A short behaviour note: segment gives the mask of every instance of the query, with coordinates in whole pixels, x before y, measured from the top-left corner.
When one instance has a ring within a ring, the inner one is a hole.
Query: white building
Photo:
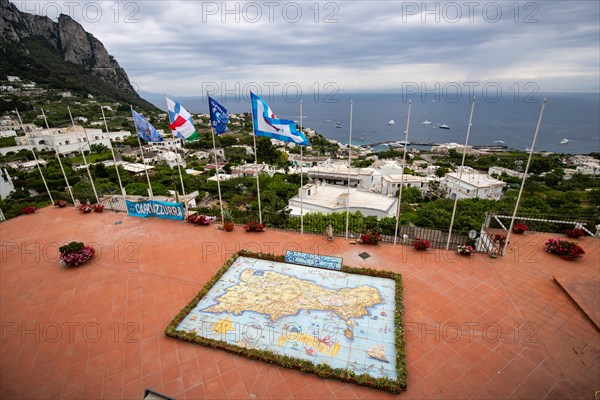
[[[462,176],[460,173],[460,167],[456,172],[448,173],[441,181],[440,188],[446,192],[449,198],[454,199],[457,197],[460,199],[474,198],[498,200],[502,197],[502,189],[507,185],[505,182],[492,178],[489,174],[482,173],[468,167],[463,167]]]
[[[522,179],[525,173],[501,167],[495,166],[493,166],[488,169],[488,174],[491,175],[495,174],[499,176],[503,174],[508,175],[506,176],[516,177]],[[528,178],[530,175],[532,174],[528,174]]]
[[[167,151],[175,151],[182,148],[181,139],[179,138],[164,138],[164,140],[160,142],[150,142],[146,145],[153,151],[160,151],[158,152]],[[160,135],[163,133],[159,131]]]
[[[473,147],[468,145],[466,146],[462,144],[454,143],[446,143],[435,146],[432,145],[431,152],[439,154],[448,154],[450,150],[454,150],[461,155],[466,147],[466,154],[475,155],[481,153],[477,150],[473,149]]]
[[[576,168],[576,172],[578,173],[590,175],[600,175],[600,162],[597,160],[591,160],[587,161],[583,161],[578,164]]]
[[[108,134],[100,129],[85,129],[81,126],[70,126],[65,128],[51,129],[38,129],[30,132],[26,132],[26,136],[14,138],[18,145],[28,146],[33,146],[38,150],[53,151],[57,150],[61,154],[67,154],[80,152],[80,148],[89,152],[91,144],[100,144],[110,148],[111,144],[111,140],[120,141],[132,135],[127,131],[110,132]]]
[[[23,162],[15,162],[7,163],[6,165],[12,168],[17,170],[29,172],[30,171],[37,167],[38,163],[42,167],[48,164],[48,162],[42,159],[41,159],[36,160],[38,161],[34,160]]]
[[[397,191],[400,187],[401,182],[404,187],[410,187],[419,189],[423,195],[425,193],[429,190],[429,179],[425,177],[416,176],[408,174],[401,174],[387,175],[388,174],[382,176],[380,194],[395,196]]]
[[[179,165],[185,168],[186,167],[186,163],[181,154],[178,153],[173,151],[166,151],[158,154],[158,160],[161,161],[165,161],[171,169]]]
[[[11,137],[16,137],[17,135],[16,131],[11,129],[7,129],[5,130],[0,130],[0,137],[4,138]]]
[[[289,200],[288,206],[291,210],[291,215],[300,215],[301,209],[305,215],[309,213],[322,213],[327,214],[337,212],[345,212],[348,205],[350,212],[360,211],[364,216],[389,217],[396,216],[397,198],[373,193],[355,188],[351,188],[349,193],[346,187],[321,183],[310,183],[299,188],[299,194]]]
[[[19,82],[22,80],[17,76],[9,76],[11,75],[7,76],[7,80],[10,82]]]
[[[11,193],[15,191],[14,185],[11,178],[6,169],[2,169],[1,171],[0,169],[0,198],[3,199],[7,198]]]
[[[372,168],[348,168],[347,163],[333,163],[335,164],[322,165],[310,168],[308,171],[308,177],[316,181],[322,181],[328,184],[346,186],[350,180],[350,187],[358,188],[369,191],[372,191],[381,186],[381,182],[382,174],[378,171]]]
[[[307,168],[327,165],[331,163],[331,158],[327,156],[302,156],[302,167]],[[300,155],[296,154],[289,154],[288,161],[290,161],[294,167],[300,167],[300,163],[301,159]]]

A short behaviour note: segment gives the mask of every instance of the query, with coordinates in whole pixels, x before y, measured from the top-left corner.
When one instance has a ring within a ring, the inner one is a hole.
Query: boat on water
[[[430,125],[433,123],[430,121],[426,120],[422,122],[422,125]]]
[[[366,354],[370,357],[375,359],[381,361],[388,363],[389,362],[386,357],[384,351],[384,349],[382,345],[378,345],[366,351]]]
[[[401,145],[406,145],[410,144],[410,142],[405,140],[403,140],[395,142]]]
[[[336,122],[336,128],[341,128],[341,123],[340,122]]]
[[[443,124],[438,127],[441,129],[447,129],[447,130],[451,128],[447,125],[445,124]]]
[[[388,124],[389,125],[394,125],[395,123],[395,122],[393,119],[389,121]]]
[[[567,138],[563,138],[560,143],[561,144],[565,144],[569,143],[569,140]]]
[[[497,140],[495,141],[494,142],[494,143],[503,144],[505,144],[505,142],[501,140]]]

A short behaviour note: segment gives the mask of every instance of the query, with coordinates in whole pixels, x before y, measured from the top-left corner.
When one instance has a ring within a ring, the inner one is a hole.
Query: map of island
[[[381,302],[381,296],[376,288],[364,285],[354,288],[328,289],[310,281],[275,272],[248,269],[241,273],[239,283],[227,289],[225,294],[215,299],[218,303],[203,310],[215,313],[226,312],[238,315],[246,311],[252,311],[267,315],[272,321],[276,321],[285,316],[297,315],[301,310],[316,311],[332,311],[347,322],[352,318],[360,318],[369,314],[366,307],[371,307]],[[277,294],[266,292],[268,288],[277,288]]]
[[[177,329],[211,340],[215,340],[245,348],[267,350],[280,354],[309,361],[316,365],[324,363],[334,368],[345,369],[357,374],[366,373],[376,378],[397,379],[394,317],[396,308],[395,297],[395,281],[388,278],[354,274],[337,270],[316,268],[295,264],[240,256],[180,322]]]

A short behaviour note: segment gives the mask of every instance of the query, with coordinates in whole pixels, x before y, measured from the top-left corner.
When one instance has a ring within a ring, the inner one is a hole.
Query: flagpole
[[[220,179],[218,166],[218,162],[215,137],[214,128],[213,124],[211,119],[211,130],[214,156],[216,168],[216,174],[218,190],[219,202],[222,223],[224,223],[224,213],[222,201],[222,196],[221,192]],[[211,112],[210,97],[207,90],[207,96],[209,104],[209,116],[212,115]]]
[[[111,139],[110,138],[110,134],[105,115],[102,105],[100,105],[101,110],[104,123],[107,135],[109,140],[111,152],[115,167],[117,175],[119,186],[124,203],[125,210],[127,210],[126,201],[126,194],[124,189],[122,185],[122,183],[114,150]]]
[[[304,232],[303,209],[303,189],[302,191],[303,183],[303,146],[300,146],[300,168],[301,188],[300,192],[301,206],[301,234],[305,233]],[[303,104],[301,99],[300,101],[300,130],[302,133],[303,125],[302,127],[303,109]]]
[[[511,219],[510,225],[508,229],[507,235],[503,249],[502,254],[504,256],[506,252],[517,212],[524,187],[530,164],[534,150],[535,145],[540,128],[545,108],[548,100],[544,98],[535,132],[530,150],[529,156],[523,176],[520,188],[518,195],[513,213]]]
[[[75,128],[76,128],[72,114],[69,105],[68,110],[70,118],[76,138],[84,163],[85,167],[87,171],[87,174],[90,180],[96,200],[96,203],[100,203],[97,192],[95,186],[84,152],[83,148],[79,139],[79,136]],[[89,139],[86,133],[86,139],[89,147]],[[85,127],[84,130],[85,133]],[[91,146],[90,149],[91,152]]]
[[[58,149],[55,143],[54,136],[51,131],[44,111],[43,108],[41,110],[47,129],[49,133],[52,137],[53,147],[55,148],[55,152],[64,178],[67,185],[67,188],[71,197],[73,204],[75,204],[75,198],[74,198],[72,190],[67,177],[59,154]]]
[[[347,187],[346,212],[346,225],[345,238],[348,239],[349,231],[349,211],[350,189],[350,180],[351,158],[352,132],[352,122],[353,104],[353,100],[350,100],[350,118],[349,133],[348,156],[349,161],[347,177],[348,179]]]
[[[184,204],[186,216],[189,214],[187,197],[186,193],[182,176],[181,167],[179,160],[178,154],[179,153],[175,152],[176,156],[176,160],[175,160],[178,166],[180,181],[184,198]]]
[[[257,163],[257,154],[256,135],[254,123],[254,118],[253,111],[252,109],[251,116],[252,116],[253,134],[254,152],[255,160],[254,162],[256,174],[257,186],[258,205],[259,211],[259,223],[262,224],[262,216],[261,203],[260,196],[259,173]]]
[[[188,204],[187,197],[186,193],[182,176],[181,167],[178,157],[179,156],[177,151],[175,151],[176,159],[175,157],[175,162],[177,163],[180,180],[180,183],[182,188],[182,192],[184,197],[184,201],[185,215],[189,215]],[[165,95],[166,102],[168,98],[166,92]],[[182,143],[184,142],[183,140]]]
[[[36,155],[34,150],[35,146],[32,146],[31,150],[38,169],[48,195],[52,203],[54,203],[54,201],[43,174]],[[21,128],[25,134],[25,129],[20,115],[18,111],[18,109],[15,109]]]
[[[460,188],[466,155],[467,147],[470,135],[472,124],[472,119],[474,111],[475,103],[475,95],[472,100],[472,103],[469,120],[465,144],[463,149],[462,158],[458,179],[459,190],[460,192]],[[451,222],[449,229],[446,247],[446,250],[448,250],[450,245],[451,238],[455,216],[457,208],[458,198],[458,192],[454,201]]]
[[[137,134],[137,128],[136,131],[136,135],[138,142],[142,159],[144,165],[145,173],[147,178],[147,182],[149,186],[149,193],[151,200],[154,200],[153,193],[150,181],[147,167],[140,139],[139,134]],[[130,105],[131,110],[133,111],[133,107],[134,106]],[[134,122],[134,127],[135,125],[135,120]]]
[[[404,176],[404,171],[406,160],[406,155],[408,143],[408,136],[410,124],[410,120],[412,104],[412,100],[409,100],[408,112],[407,117],[407,124],[405,133],[405,137],[403,155],[402,163],[401,168],[401,173],[398,202],[396,217],[396,224],[394,238],[394,244],[398,243],[397,242],[397,236],[399,225],[399,220],[401,212],[401,205],[403,188]]]

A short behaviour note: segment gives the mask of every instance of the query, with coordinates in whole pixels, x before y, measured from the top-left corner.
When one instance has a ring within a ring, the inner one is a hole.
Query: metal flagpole
[[[154,200],[153,195],[153,193],[150,181],[147,167],[142,147],[140,138],[136,131],[136,135],[138,142],[142,159],[144,165],[145,173],[147,178],[147,182],[149,186],[149,193],[151,200]],[[130,107],[133,112],[133,108],[131,104]],[[135,122],[134,120],[134,124],[135,126]]]
[[[260,196],[259,173],[257,163],[257,154],[256,135],[254,123],[254,119],[253,110],[251,114],[252,118],[253,133],[254,149],[255,160],[254,162],[256,174],[257,186],[258,205],[259,209],[259,223],[262,224],[262,216],[261,203]]]
[[[350,180],[351,158],[352,132],[352,120],[353,104],[353,100],[350,100],[350,117],[349,134],[348,155],[349,161],[347,178],[348,178],[347,188],[346,211],[346,225],[345,238],[348,239],[349,231],[349,211],[350,189]]]
[[[43,108],[41,110],[47,129],[49,133],[52,137],[53,145],[55,149],[56,156],[59,162],[60,167],[67,186],[67,188],[71,197],[73,204],[75,204],[75,200],[73,195],[72,190],[67,177],[59,154],[58,149],[55,143],[54,136],[51,131],[44,111]]]
[[[224,222],[224,212],[223,208],[220,181],[217,155],[214,128],[211,121],[211,128],[213,147],[215,162],[216,168],[216,172],[218,191],[219,201],[221,216],[221,221]]]
[[[397,242],[397,236],[399,225],[399,221],[401,210],[401,204],[403,188],[404,176],[404,171],[406,159],[406,152],[408,144],[408,136],[410,124],[410,120],[412,104],[412,100],[409,100],[409,104],[407,118],[407,126],[406,126],[403,156],[400,182],[399,193],[397,209],[396,218],[396,223],[394,239],[394,244],[398,243]]]
[[[189,214],[187,197],[186,193],[182,176],[181,167],[180,163],[179,162],[179,155],[177,151],[175,151],[176,159],[175,157],[175,162],[177,163],[180,180],[180,182],[184,199],[185,214],[186,216]],[[165,95],[165,101],[168,98],[166,94]]]
[[[176,156],[176,162],[178,166],[179,173],[181,186],[182,186],[182,190],[184,198],[184,204],[186,216],[189,214],[187,197],[186,193],[182,176],[181,167],[179,160],[178,154],[179,153],[175,152]]]
[[[221,220],[224,224],[224,213],[222,201],[222,196],[221,192],[219,172],[215,138],[214,127],[211,119],[211,128],[213,147],[214,156],[216,168],[216,172],[218,191],[220,211],[221,213]],[[210,97],[207,90],[207,96],[209,104],[209,115],[211,115],[210,104]]]
[[[505,255],[514,223],[516,215],[519,205],[527,175],[530,164],[534,150],[534,148],[540,128],[545,108],[548,100],[544,98],[535,133],[533,139],[528,159],[525,170],[524,169],[523,177],[520,188],[511,220],[510,226],[509,226],[502,253],[503,257]]]
[[[475,97],[473,97],[468,126],[466,138],[465,143],[463,150],[462,159],[458,177],[459,192],[460,188],[466,155],[469,138],[472,125],[472,120],[475,104]],[[448,251],[450,244],[453,227],[454,220],[455,218],[458,200],[458,193],[455,198],[451,220],[451,223],[449,229],[446,247]]]
[[[117,175],[119,186],[124,203],[125,211],[127,210],[126,201],[126,194],[124,189],[122,185],[122,183],[114,150],[111,139],[110,138],[110,134],[105,115],[102,105],[100,105],[101,110],[104,123],[107,135],[109,140],[110,146],[111,151]]]
[[[52,203],[54,203],[54,201],[43,174],[36,155],[35,152],[35,146],[32,146],[31,150],[38,169],[48,195]],[[15,109],[22,130],[25,132],[25,129],[20,115],[18,111],[18,109]]]
[[[300,192],[301,206],[301,234],[305,233],[304,232],[303,209],[303,197],[304,197],[302,188],[303,186],[303,146],[300,146],[300,168],[301,188]],[[300,101],[300,130],[302,133],[303,125],[302,127],[303,109],[303,104],[301,99]]]
[[[85,167],[87,171],[87,174],[90,180],[96,200],[96,203],[100,203],[98,196],[92,176],[85,156],[83,148],[79,139],[79,135],[77,133],[75,129],[75,125],[73,117],[69,105],[68,110],[69,114],[76,137],[78,144],[84,163]],[[86,133],[86,141],[90,147],[89,140]],[[84,130],[85,133],[85,127]],[[90,149],[91,152],[91,146]]]

